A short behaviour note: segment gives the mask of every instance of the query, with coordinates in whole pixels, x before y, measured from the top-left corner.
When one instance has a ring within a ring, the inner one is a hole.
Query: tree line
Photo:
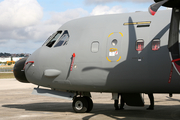
[[[31,54],[25,53],[16,54],[6,53],[2,53],[1,51],[0,56],[1,57],[27,57]]]

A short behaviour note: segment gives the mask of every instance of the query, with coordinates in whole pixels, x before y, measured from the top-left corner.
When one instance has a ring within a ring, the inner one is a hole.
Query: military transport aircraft
[[[44,95],[55,97],[64,98],[73,100],[72,106],[75,112],[91,112],[93,105],[90,92],[106,92],[113,93],[113,98],[116,98],[118,93],[122,93],[123,96],[127,105],[138,106],[144,106],[143,98],[140,93],[180,93],[180,64],[179,41],[179,31],[180,9],[180,0],[155,0],[154,4],[150,6],[149,11],[153,15],[154,15],[160,6],[170,7],[172,10],[159,11],[155,16],[152,16],[147,12],[139,12],[123,14],[92,16],[78,19],[68,22],[58,29],[55,33],[51,35],[45,43],[29,57],[19,60],[15,65],[14,70],[14,74],[17,80],[21,82],[37,84],[39,86],[33,90],[33,94]]]

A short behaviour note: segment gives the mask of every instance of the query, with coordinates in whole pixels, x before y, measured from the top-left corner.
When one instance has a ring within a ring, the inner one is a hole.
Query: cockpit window
[[[53,46],[56,41],[57,40],[58,40],[62,32],[63,31],[59,31],[55,34],[57,35],[53,35],[51,40],[48,42],[46,46],[51,47]],[[50,36],[49,40],[51,38]]]
[[[57,33],[53,33],[52,35],[48,37],[48,38],[44,43],[42,46],[44,46],[48,41],[52,39],[52,37]]]
[[[64,32],[62,36],[61,36],[58,42],[54,47],[57,47],[67,45],[67,44],[69,40],[69,35],[67,30],[65,31]]]

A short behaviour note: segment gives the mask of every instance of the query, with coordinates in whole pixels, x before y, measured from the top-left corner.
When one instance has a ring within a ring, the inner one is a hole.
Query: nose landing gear
[[[77,113],[81,113],[90,112],[91,111],[93,107],[93,103],[91,98],[86,96],[82,96],[84,97],[75,97],[73,101],[72,106],[75,112]]]

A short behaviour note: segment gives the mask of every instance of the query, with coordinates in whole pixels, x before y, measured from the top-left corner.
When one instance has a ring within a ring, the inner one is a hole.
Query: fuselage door
[[[107,51],[106,55],[106,59],[110,62],[116,62],[120,61],[121,57],[121,46],[123,34],[120,32],[113,32],[115,33],[111,33],[108,37],[107,44],[107,48],[106,52]]]

